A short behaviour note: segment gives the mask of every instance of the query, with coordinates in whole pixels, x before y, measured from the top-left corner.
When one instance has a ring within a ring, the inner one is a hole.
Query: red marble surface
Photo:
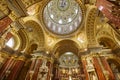
[[[0,33],[8,27],[8,25],[12,23],[12,20],[8,17],[6,17],[1,20],[0,21]]]

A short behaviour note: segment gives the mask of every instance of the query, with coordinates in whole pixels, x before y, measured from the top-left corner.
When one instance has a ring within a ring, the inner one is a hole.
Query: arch
[[[98,43],[104,47],[111,49],[115,49],[114,48],[116,45],[115,40],[114,42],[111,38],[107,37],[102,37],[98,38]]]
[[[24,25],[25,25],[26,31],[28,35],[29,39],[29,41],[30,45],[28,46],[30,46],[35,43],[38,45],[38,49],[43,49],[44,47],[45,42],[45,38],[44,33],[41,27],[37,22],[32,20],[27,20],[29,21],[26,21]],[[32,34],[32,38],[31,36]]]
[[[111,48],[110,49],[114,47],[115,44],[114,43],[112,39],[105,37],[101,37],[101,39],[100,37],[98,41],[99,43],[99,44],[104,46],[105,47]]]
[[[53,69],[57,72],[55,73],[54,71],[54,74],[59,74],[60,71],[64,69],[66,72],[67,70],[70,71],[73,69],[79,70],[78,71],[79,74],[84,74],[83,69],[83,68],[80,58],[79,51],[79,47],[77,43],[72,40],[66,39],[67,40],[62,40],[57,43],[56,44],[53,48],[53,55],[55,55],[56,59],[55,58],[55,63],[53,63],[59,67],[54,67]],[[65,74],[63,73],[61,74],[60,75],[60,76],[67,75],[69,74]],[[59,77],[54,77],[58,75],[54,75],[53,78],[55,79]],[[67,77],[65,76],[63,77],[60,78],[63,79]],[[73,66],[72,64],[71,66],[71,61],[72,63],[73,64],[77,64]],[[77,76],[78,76],[77,72],[76,75]]]
[[[86,15],[87,18],[85,22],[86,30],[87,37],[88,43],[88,47],[91,47],[96,45],[99,43],[97,43],[95,34],[96,32],[95,33],[96,27],[96,21],[97,11],[98,11],[96,6],[90,5],[88,5],[87,9],[88,7],[88,11]]]
[[[76,54],[78,57],[79,53],[78,55],[79,51],[79,47],[77,43],[71,40],[64,40],[60,41],[57,43],[56,44],[53,48],[53,55],[54,53],[56,57],[58,57],[64,53],[67,52],[72,52]]]
[[[120,47],[117,41],[115,34],[114,34],[114,37],[112,37],[113,34],[110,33],[112,33],[114,32],[109,33],[111,32],[109,31],[113,31],[110,29],[111,30],[105,29],[103,29],[98,32],[96,38],[97,36],[97,41],[100,45],[104,45],[102,46],[113,50],[112,51],[112,52],[118,54],[119,54],[119,49]]]
[[[28,45],[29,39],[28,40],[28,35],[26,33],[24,29],[20,29],[18,32],[18,33],[20,40],[20,45],[19,50],[21,51],[25,51]]]

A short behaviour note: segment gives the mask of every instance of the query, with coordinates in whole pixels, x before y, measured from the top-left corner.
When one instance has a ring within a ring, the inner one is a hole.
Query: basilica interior
[[[0,80],[120,80],[120,0],[0,0]]]

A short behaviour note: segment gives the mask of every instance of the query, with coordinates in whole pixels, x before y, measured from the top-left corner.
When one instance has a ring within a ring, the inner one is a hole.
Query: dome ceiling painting
[[[79,67],[78,62],[78,58],[74,53],[70,52],[65,52],[65,53],[61,55],[59,59],[60,65],[58,66],[66,68],[71,67],[69,68],[75,67],[73,68],[78,67]]]
[[[77,30],[80,25],[82,21],[82,10],[80,6],[76,1],[77,0],[51,0],[44,9],[43,16],[44,22],[47,29],[52,32],[56,34],[62,35],[66,35],[72,33]]]

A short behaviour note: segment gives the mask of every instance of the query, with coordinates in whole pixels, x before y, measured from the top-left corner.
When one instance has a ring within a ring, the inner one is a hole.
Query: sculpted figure
[[[86,61],[87,59],[87,70],[91,70],[94,69],[94,68],[91,58],[87,58]]]
[[[47,79],[48,67],[46,65],[47,61],[45,60],[44,59],[42,65],[39,69],[39,71],[37,80],[46,80]]]

